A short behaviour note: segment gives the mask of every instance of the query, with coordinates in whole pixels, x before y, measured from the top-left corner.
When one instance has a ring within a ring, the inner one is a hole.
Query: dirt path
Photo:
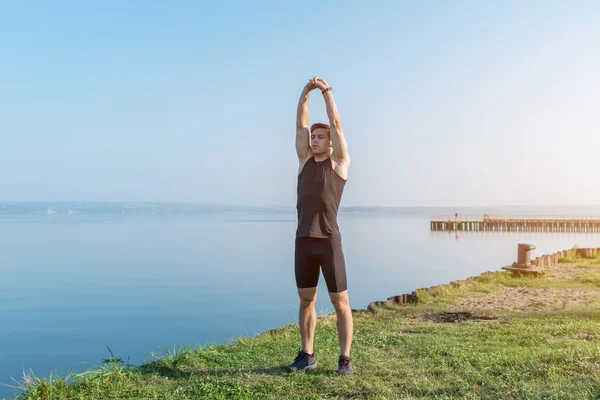
[[[526,311],[538,311],[575,310],[579,309],[600,308],[600,290],[557,288],[516,288],[508,287],[497,293],[491,293],[469,298],[460,299],[456,307],[456,311],[499,310]],[[548,274],[546,279],[571,279],[579,275],[598,272],[598,268],[576,266],[572,264],[558,264],[548,268]]]

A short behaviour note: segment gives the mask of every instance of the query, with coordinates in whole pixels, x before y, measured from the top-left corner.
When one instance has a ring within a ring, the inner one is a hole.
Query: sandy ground
[[[460,299],[456,307],[456,311],[499,310],[526,311],[538,311],[573,310],[588,308],[600,308],[600,290],[590,290],[554,288],[505,288],[502,292],[492,293],[470,298]],[[576,276],[599,271],[597,268],[591,268],[575,267],[570,264],[559,264],[549,268],[547,279],[566,279]]]

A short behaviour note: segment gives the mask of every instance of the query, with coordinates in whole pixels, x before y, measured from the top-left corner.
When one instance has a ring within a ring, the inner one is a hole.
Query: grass
[[[504,272],[467,281],[456,288],[445,288],[433,293],[418,292],[419,303],[406,306],[377,308],[374,313],[362,312],[355,313],[355,328],[352,357],[356,369],[352,378],[335,375],[338,347],[334,316],[326,316],[318,320],[315,344],[319,365],[317,371],[290,375],[285,372],[285,366],[291,362],[299,348],[298,325],[291,325],[251,338],[240,338],[234,344],[192,349],[178,346],[161,357],[153,355],[147,363],[135,368],[112,354],[101,367],[83,374],[60,377],[38,378],[30,376],[21,383],[24,390],[18,400],[51,399],[423,399],[593,399],[600,393],[600,310],[593,309],[574,312],[530,313],[500,312],[489,314],[498,318],[490,321],[451,323],[435,323],[428,321],[428,316],[451,310],[459,298],[498,291],[505,287],[576,288],[599,289],[600,273],[592,273],[569,279],[513,278]]]
[[[581,257],[581,256],[577,254],[571,257],[560,257],[559,259],[559,263],[570,263],[568,264],[576,263],[582,266],[596,265],[600,265],[600,254],[597,254],[593,257],[588,259],[586,258]]]

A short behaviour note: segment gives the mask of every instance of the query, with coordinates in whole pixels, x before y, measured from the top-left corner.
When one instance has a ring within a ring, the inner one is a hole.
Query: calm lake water
[[[23,371],[32,370],[38,377],[90,369],[109,356],[107,345],[116,356],[136,365],[148,360],[152,352],[164,355],[164,348],[181,344],[189,346],[224,343],[241,336],[249,336],[296,321],[298,309],[293,269],[295,214],[278,214],[165,216],[88,216],[70,215],[0,216],[0,384],[14,384],[11,378],[21,379]],[[347,266],[350,298],[352,308],[366,308],[369,302],[412,291],[417,288],[465,278],[509,264],[516,260],[517,245],[520,241],[537,245],[532,257],[569,248],[575,245],[600,247],[599,234],[466,234],[430,233],[428,216],[339,215]],[[319,315],[333,311],[321,275],[317,308]],[[0,398],[16,394],[14,389],[0,385]]]

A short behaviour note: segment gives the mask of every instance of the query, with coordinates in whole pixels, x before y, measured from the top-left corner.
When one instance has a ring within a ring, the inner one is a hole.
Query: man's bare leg
[[[353,318],[349,302],[348,291],[346,290],[339,293],[329,293],[330,298],[336,312],[336,322],[340,347],[340,355],[350,357],[350,351],[353,333]]]
[[[315,307],[317,296],[317,287],[312,288],[299,288],[298,293],[300,298],[299,321],[300,331],[302,342],[302,349],[306,354],[314,354],[314,336],[317,316],[316,315],[316,307]]]

